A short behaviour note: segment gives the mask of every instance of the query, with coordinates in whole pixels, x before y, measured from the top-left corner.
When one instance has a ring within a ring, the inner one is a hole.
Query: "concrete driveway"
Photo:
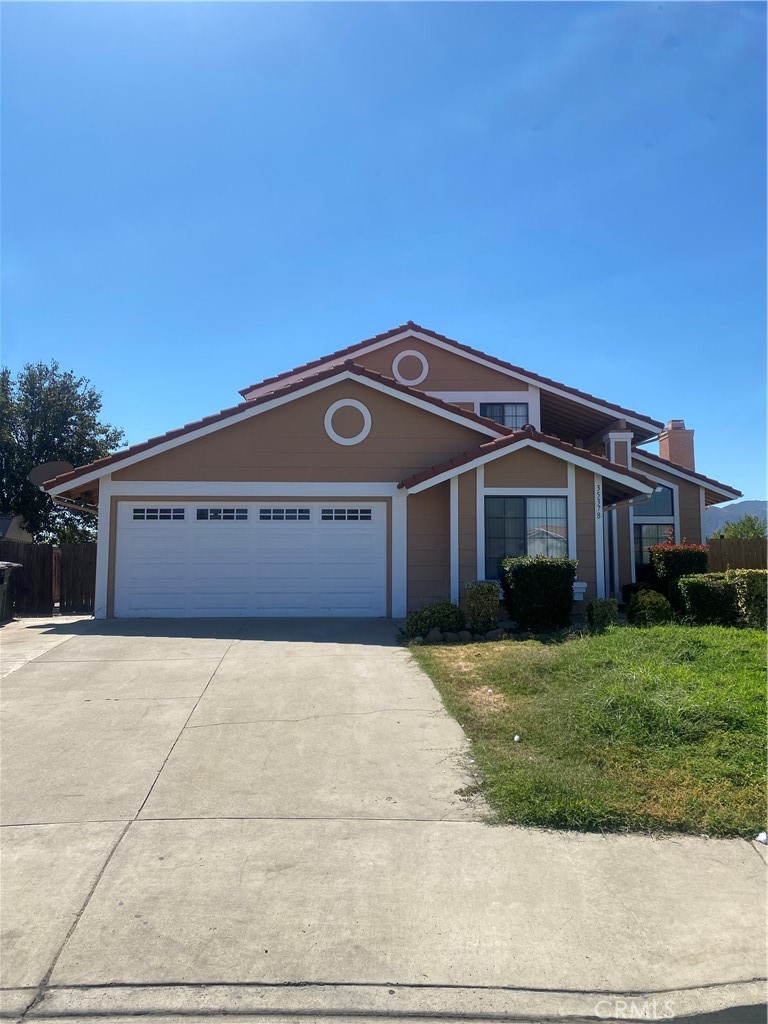
[[[764,995],[764,862],[748,842],[589,836],[492,827],[483,823],[484,807],[460,795],[473,780],[462,728],[445,713],[431,684],[396,641],[394,625],[384,620],[228,620],[107,622],[36,621],[2,627],[0,645],[11,653],[2,690],[2,977],[4,1013],[18,1019],[108,1015],[115,1019],[231,1014],[262,1019],[400,1019],[413,1015],[469,1020],[572,1015],[620,1020],[627,992],[669,1003],[675,1015],[760,1003]]]

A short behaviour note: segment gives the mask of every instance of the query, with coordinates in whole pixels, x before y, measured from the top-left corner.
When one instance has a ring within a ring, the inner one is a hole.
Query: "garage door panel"
[[[173,520],[152,520],[148,509],[144,520],[131,514],[135,503],[119,502],[115,582],[115,614],[119,616],[361,615],[380,616],[386,615],[386,507],[381,503],[366,503],[361,518],[360,503],[302,503],[300,519],[295,505],[260,502],[237,503],[238,520],[212,519],[227,503],[205,505],[207,518],[197,518],[199,504],[176,501],[172,507]]]

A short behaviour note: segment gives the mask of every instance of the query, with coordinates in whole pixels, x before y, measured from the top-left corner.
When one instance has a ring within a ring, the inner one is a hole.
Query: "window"
[[[498,579],[500,558],[530,555],[545,555],[551,557],[568,557],[567,497],[505,496],[485,497],[485,574],[487,579]]]
[[[321,511],[321,521],[372,521],[372,512],[371,508],[323,508]]]
[[[634,523],[634,536],[635,558],[636,565],[650,565],[649,547],[651,546],[674,542],[674,523]]]
[[[505,426],[515,429],[521,429],[529,420],[528,403],[480,403],[479,409],[480,415],[488,418]]]
[[[674,514],[674,505],[673,492],[671,488],[660,484],[655,490],[649,501],[638,504],[635,508],[636,515],[642,518],[649,517],[663,517],[672,521]]]
[[[198,508],[196,511],[196,517],[198,521],[243,521],[248,519],[248,508],[218,507],[211,508]]]
[[[159,507],[144,507],[140,508],[134,507],[132,517],[134,521],[177,521],[185,519],[185,512],[184,508]]]
[[[264,507],[259,509],[259,517],[260,521],[285,521],[290,522],[310,520],[310,508],[286,507]]]

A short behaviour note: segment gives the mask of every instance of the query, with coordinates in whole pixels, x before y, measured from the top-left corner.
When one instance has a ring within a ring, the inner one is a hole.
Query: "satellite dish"
[[[47,481],[51,480],[60,475],[69,472],[74,469],[73,465],[65,461],[54,461],[42,464],[32,469],[28,475],[28,479],[34,486],[41,487]]]

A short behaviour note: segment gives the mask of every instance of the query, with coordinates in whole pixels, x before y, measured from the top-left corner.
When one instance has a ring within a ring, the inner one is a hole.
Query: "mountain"
[[[740,500],[723,507],[710,507],[704,510],[703,520],[705,539],[709,538],[712,534],[721,530],[726,522],[736,522],[748,515],[754,515],[765,520],[768,516],[768,502],[764,500]]]

